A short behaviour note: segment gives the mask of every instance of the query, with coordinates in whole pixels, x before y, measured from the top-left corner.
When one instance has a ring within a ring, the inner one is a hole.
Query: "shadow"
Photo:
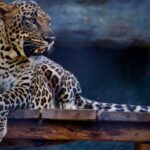
[[[144,77],[146,74],[148,58],[149,50],[150,52],[149,48],[145,48],[136,46],[134,44],[123,50],[122,51],[119,56],[116,60],[116,62],[115,62],[117,66],[119,71],[120,71],[120,77],[124,80],[130,84],[140,84],[140,83],[144,78]]]

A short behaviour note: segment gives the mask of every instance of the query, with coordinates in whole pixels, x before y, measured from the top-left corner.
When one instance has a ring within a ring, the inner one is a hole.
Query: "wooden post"
[[[135,146],[135,150],[150,150],[150,143],[136,143]]]

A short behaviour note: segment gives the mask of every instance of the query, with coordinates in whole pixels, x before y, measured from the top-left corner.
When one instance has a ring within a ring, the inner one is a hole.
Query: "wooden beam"
[[[42,124],[43,125],[39,125],[37,120],[9,120],[8,123],[8,133],[6,137],[6,139],[30,139],[57,140],[89,140],[110,141],[114,141],[135,142],[149,142],[150,140],[150,123],[140,123],[108,122],[78,122],[72,121],[74,122],[66,121],[60,121],[44,120]]]

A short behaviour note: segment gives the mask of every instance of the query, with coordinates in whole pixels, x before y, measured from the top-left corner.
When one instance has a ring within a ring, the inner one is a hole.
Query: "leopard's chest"
[[[9,65],[11,66],[7,66],[6,69],[0,69],[0,93],[4,93],[3,92],[11,90],[11,89],[17,85],[22,84],[20,83],[24,82],[24,78],[25,80],[28,76],[30,81],[31,76],[30,74],[34,71],[30,71],[34,69],[30,67],[32,66],[28,64],[24,64],[24,63],[19,65],[13,64],[15,65],[11,64]],[[11,67],[12,66],[14,67]]]
[[[0,74],[0,93],[2,93],[6,91],[8,91],[12,88],[15,81],[15,79],[12,75],[7,72],[3,74]]]

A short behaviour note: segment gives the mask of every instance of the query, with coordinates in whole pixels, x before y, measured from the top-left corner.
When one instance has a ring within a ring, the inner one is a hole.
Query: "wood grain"
[[[97,116],[97,120],[104,121],[115,121],[130,122],[143,122],[147,123],[145,122],[150,122],[150,114],[148,113],[141,113],[125,112],[101,112],[103,113],[98,113]]]
[[[49,110],[45,110],[42,112],[42,116],[40,116],[44,119],[57,120],[72,120],[81,121],[96,120],[96,111],[94,110],[67,110],[55,109],[51,109]],[[9,118],[10,119],[35,119],[39,118],[40,115],[38,110],[17,110],[15,111],[10,113]]]
[[[13,120],[8,122],[8,135],[7,133],[6,139],[30,139],[57,140],[89,140],[110,141],[114,141],[135,142],[149,142],[150,140],[150,123],[140,123],[108,122],[78,122],[72,121],[74,122],[66,121],[53,121],[47,120],[43,121],[42,125],[39,125],[37,120],[25,120],[27,121],[21,120]]]

